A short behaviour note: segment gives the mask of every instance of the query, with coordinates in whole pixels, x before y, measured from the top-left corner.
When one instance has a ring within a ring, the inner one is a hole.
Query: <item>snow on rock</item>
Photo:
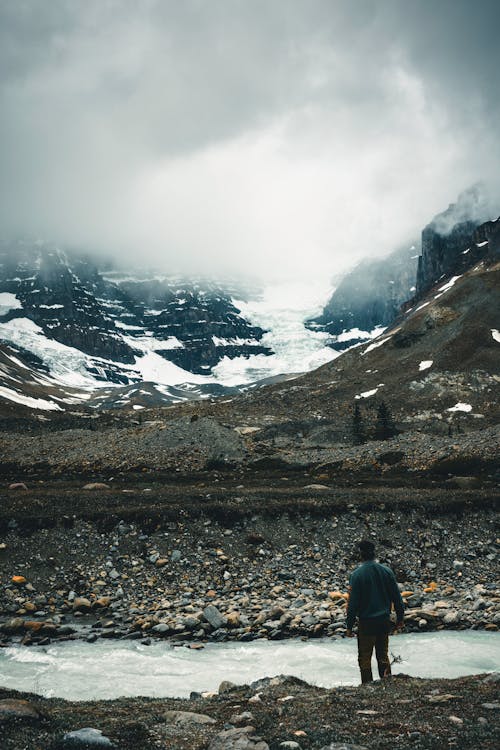
[[[423,371],[430,368],[433,364],[433,360],[425,360],[420,362],[419,367],[419,371]]]
[[[11,311],[11,310],[22,309],[22,305],[19,299],[14,294],[6,292],[2,292],[0,295],[0,316],[4,315]]]
[[[26,406],[31,408],[45,410],[62,410],[60,406],[51,401],[45,399],[26,396],[3,386],[0,386],[0,397]]]
[[[496,329],[491,329],[491,333],[493,338],[496,342],[500,343],[500,331]]]
[[[468,404],[459,402],[454,406],[449,408],[448,407],[447,411],[452,412],[463,412],[467,413],[472,411],[472,406]]]

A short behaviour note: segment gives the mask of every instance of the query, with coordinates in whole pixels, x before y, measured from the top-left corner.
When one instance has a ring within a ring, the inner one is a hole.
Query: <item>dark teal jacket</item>
[[[384,618],[389,618],[392,604],[394,605],[398,622],[402,622],[404,614],[404,607],[400,592],[393,571],[388,567],[373,560],[363,562],[351,575],[350,580],[351,591],[348,604],[346,626],[351,631],[357,616],[361,620],[380,620]]]

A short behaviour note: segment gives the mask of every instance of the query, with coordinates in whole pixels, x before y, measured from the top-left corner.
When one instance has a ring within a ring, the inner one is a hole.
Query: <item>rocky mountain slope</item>
[[[419,252],[414,243],[382,259],[362,261],[348,274],[344,277],[328,302],[320,316],[307,322],[311,330],[321,330],[332,334],[331,346],[336,349],[344,349],[369,338],[369,333],[377,328],[388,326],[395,320],[403,303],[412,297],[415,291],[415,279]]]
[[[166,381],[161,376],[165,361],[185,370],[187,381],[190,374],[205,375],[223,358],[272,353],[261,342],[264,331],[246,321],[233,302],[234,297],[244,298],[245,291],[231,283],[204,282],[147,273],[133,275],[104,268],[89,257],[65,252],[45,244],[21,243],[0,246],[0,340],[39,357],[48,370],[56,360],[73,360],[68,370],[76,369],[89,381],[127,384],[144,380]]]
[[[497,226],[496,222],[487,221],[492,211],[486,189],[479,183],[462,192],[446,210],[435,216],[422,232],[420,240],[396,251],[387,257],[375,260],[364,260],[343,278],[320,315],[308,322],[311,329],[326,331],[332,335],[330,346],[336,349],[347,348],[370,338],[370,332],[394,324],[404,303],[412,299],[418,300],[424,296],[434,284],[454,274],[462,272],[487,255],[488,248],[484,249]]]

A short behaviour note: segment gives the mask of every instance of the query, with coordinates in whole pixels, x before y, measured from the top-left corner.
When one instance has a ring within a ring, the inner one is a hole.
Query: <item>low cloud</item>
[[[496,93],[499,52],[494,36],[500,17],[497,3],[484,0],[475,6],[463,0],[413,3],[389,0],[383,4],[296,0],[240,2],[187,0],[183,3],[148,0],[75,3],[59,0],[47,4],[22,0],[0,4],[1,123],[0,218],[4,236],[34,235],[175,270],[262,274],[271,278],[333,275],[363,256],[384,254],[417,236],[422,226],[478,178],[488,182],[500,209],[497,179],[499,102]]]

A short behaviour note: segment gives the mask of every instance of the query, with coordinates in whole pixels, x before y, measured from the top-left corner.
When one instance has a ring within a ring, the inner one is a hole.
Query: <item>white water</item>
[[[122,696],[188,697],[191,691],[215,691],[222,680],[230,680],[238,684],[247,684],[259,678],[281,674],[294,675],[319,686],[328,687],[357,684],[359,680],[356,640],[350,639],[334,641],[324,639],[305,641],[294,640],[273,642],[261,640],[244,644],[211,644],[198,651],[157,641],[148,647],[135,642],[99,642],[92,644],[78,641],[43,647],[25,647],[15,646],[0,650],[0,686],[73,700],[110,699]],[[500,635],[493,633],[465,631],[399,635],[391,638],[390,652],[402,658],[402,663],[394,665],[393,671],[421,677],[454,677],[500,670]]]

